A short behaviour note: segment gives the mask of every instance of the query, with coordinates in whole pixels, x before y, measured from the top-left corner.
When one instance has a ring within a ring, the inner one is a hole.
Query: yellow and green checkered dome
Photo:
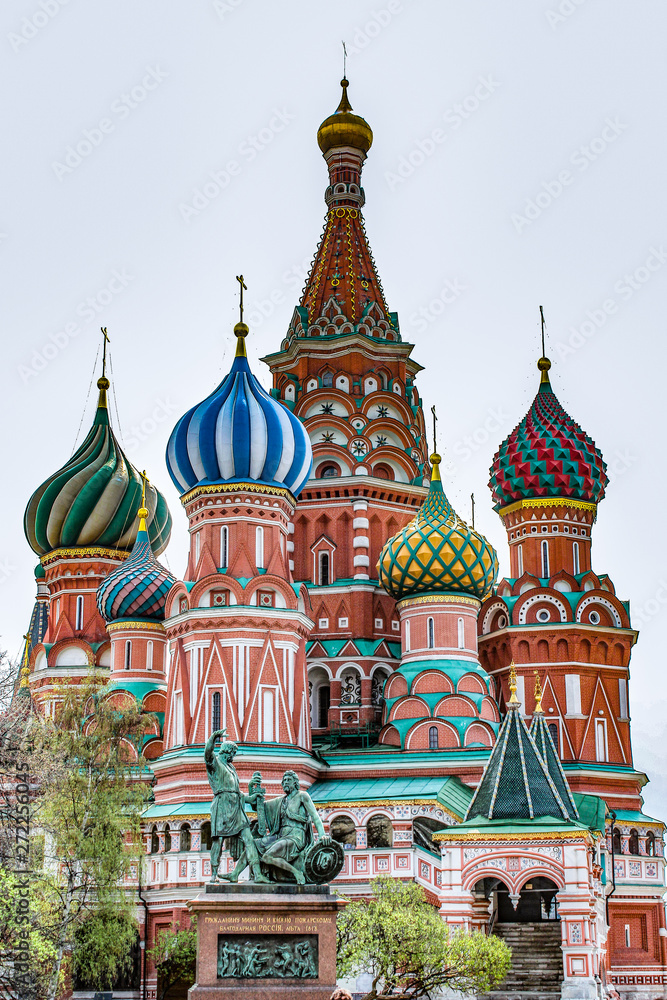
[[[498,573],[498,560],[495,550],[484,537],[466,524],[455,512],[444,493],[439,473],[440,456],[435,454],[431,456],[433,470],[429,493],[416,517],[383,546],[378,563],[379,580],[384,589],[397,600],[418,594],[429,593],[459,593],[483,599],[490,593]]]

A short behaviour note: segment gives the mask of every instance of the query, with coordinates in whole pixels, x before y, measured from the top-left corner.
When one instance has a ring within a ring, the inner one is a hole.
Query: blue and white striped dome
[[[212,394],[185,414],[175,426],[167,446],[166,461],[171,478],[182,495],[202,484],[249,482],[288,489],[296,498],[309,477],[312,466],[312,446],[305,426],[283,404],[269,395],[250,371],[245,351],[244,335],[248,328],[244,327],[239,335],[236,357],[230,372]]]

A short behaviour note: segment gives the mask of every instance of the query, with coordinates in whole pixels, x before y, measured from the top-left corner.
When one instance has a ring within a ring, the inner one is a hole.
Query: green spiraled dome
[[[103,377],[98,380],[100,395],[93,425],[84,441],[68,462],[36,490],[28,503],[24,517],[24,531],[31,547],[40,557],[58,548],[94,546],[128,551],[132,549],[138,529],[137,513],[142,504],[142,477],[125,456],[109,424],[106,394],[109,382]],[[172,523],[166,500],[155,488],[149,485],[146,494],[148,532],[153,550],[157,556],[168,544]]]
[[[429,493],[415,518],[388,541],[381,551],[378,563],[379,582],[388,593],[398,600],[422,593],[461,593],[483,600],[491,591],[498,573],[498,559],[494,549],[487,540],[458,517],[444,493],[439,473],[440,456],[435,454],[431,456],[433,470]]]

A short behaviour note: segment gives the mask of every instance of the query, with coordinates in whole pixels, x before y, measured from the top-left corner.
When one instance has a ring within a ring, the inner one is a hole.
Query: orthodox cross
[[[141,505],[144,509],[145,507],[146,487],[148,482],[147,477],[145,469],[141,474],[142,482],[142,503]]]
[[[245,284],[243,275],[239,275],[241,276],[236,276],[236,280],[240,283],[240,301],[239,305],[240,311],[240,322],[243,323],[243,294],[244,290],[247,290],[247,286]]]
[[[437,435],[437,422],[436,409],[434,404],[431,408],[433,423],[433,448],[435,453],[437,453],[437,443],[436,439]]]
[[[541,330],[542,356],[545,357],[545,320],[544,315],[543,308],[540,304]]]
[[[344,56],[344,67],[343,78],[346,79],[346,60],[347,56],[346,45],[344,41],[342,41],[342,44]]]
[[[471,501],[472,523],[472,528],[474,531],[475,523],[475,504],[474,491],[471,495]]]
[[[107,328],[100,328],[103,335],[103,358],[102,377],[105,377],[106,361],[107,343],[111,343],[107,333]]]

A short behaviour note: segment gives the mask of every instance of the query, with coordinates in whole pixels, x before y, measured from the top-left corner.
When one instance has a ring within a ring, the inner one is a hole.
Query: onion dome
[[[210,396],[187,412],[176,425],[168,442],[166,460],[171,478],[182,495],[199,485],[233,483],[256,483],[275,488],[287,488],[296,498],[309,477],[312,464],[312,451],[310,439],[304,425],[282,403],[270,396],[250,371],[244,343],[249,328],[241,322],[236,324],[234,332],[238,338],[236,356],[230,372]]]
[[[340,103],[335,113],[326,118],[318,130],[317,140],[323,155],[332,148],[342,146],[349,146],[360,149],[365,153],[369,152],[373,139],[373,133],[367,122],[361,117],[351,113],[352,109],[347,94],[348,80],[344,78],[341,82],[343,91]]]
[[[110,426],[107,405],[108,378],[102,376],[98,381],[99,399],[93,425],[82,444],[67,463],[38,488],[29,501],[24,516],[24,529],[31,548],[41,556],[58,548],[95,546],[130,551],[137,534],[136,518],[142,499],[142,478],[123,452]],[[146,497],[148,532],[152,546],[158,554],[167,547],[171,531],[171,518],[166,501],[160,492],[152,487]]]
[[[551,363],[545,356],[538,360],[538,367],[542,374],[539,390],[527,414],[500,446],[490,470],[490,487],[492,491],[495,509],[499,510],[515,502],[531,498],[569,498],[589,503],[598,503],[604,496],[607,483],[606,466],[601,453],[592,440],[564,410],[554,393],[550,383],[548,373]]]
[[[145,619],[162,622],[165,616],[165,606],[167,595],[176,580],[157,560],[153,554],[145,519],[148,515],[147,507],[142,506],[138,512],[140,520],[135,543],[129,558],[103,580],[97,591],[97,606],[100,613],[107,622],[122,619]]]
[[[498,559],[494,549],[481,534],[470,528],[455,512],[444,493],[439,472],[440,455],[435,454],[430,457],[433,468],[429,492],[417,516],[385,544],[380,554],[378,565],[379,582],[396,600],[422,593],[464,593],[482,600],[489,594],[498,574]]]

